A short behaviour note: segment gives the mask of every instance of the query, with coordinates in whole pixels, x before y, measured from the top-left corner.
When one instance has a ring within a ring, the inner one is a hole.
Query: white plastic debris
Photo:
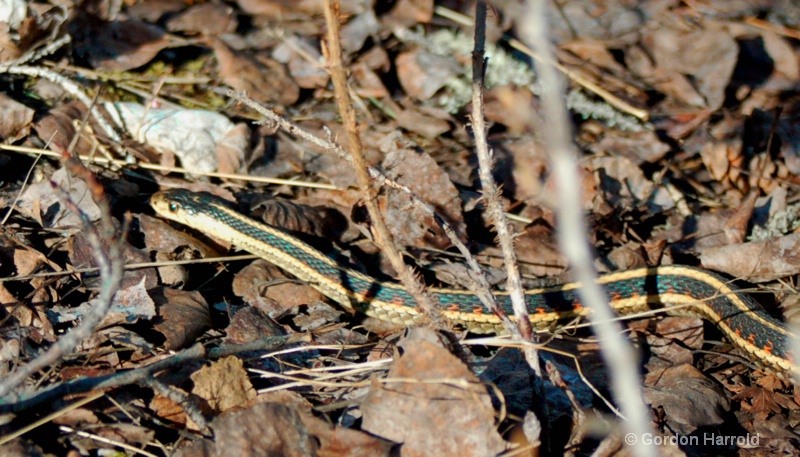
[[[16,29],[27,16],[27,0],[0,0],[0,22],[6,22],[12,29]]]
[[[180,158],[183,167],[191,172],[204,173],[217,171],[219,162],[217,152],[218,144],[236,127],[229,119],[222,115],[211,111],[167,108],[151,108],[147,110],[145,106],[136,103],[124,102],[108,102],[103,104],[116,124],[129,133],[131,137],[162,152],[170,151]]]

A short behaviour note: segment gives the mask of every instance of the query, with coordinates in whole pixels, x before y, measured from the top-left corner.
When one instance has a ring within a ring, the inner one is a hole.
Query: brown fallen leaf
[[[646,365],[647,373],[645,379],[645,385],[652,385],[658,381],[664,370],[676,366],[694,363],[694,351],[701,348],[704,342],[704,328],[702,319],[689,317],[668,317],[655,322],[647,319],[633,321],[628,325],[631,329],[640,331],[646,335],[647,347],[650,356]]]
[[[97,267],[93,250],[87,238],[87,233],[80,232],[69,239],[68,247],[70,260],[76,268]],[[158,283],[156,268],[142,268],[134,270],[128,270],[124,272],[122,282],[120,287],[128,287],[139,283],[144,280],[145,288],[148,289],[155,287]],[[150,261],[149,256],[125,242],[123,246],[123,258],[126,264],[142,263],[146,263]],[[87,277],[94,279],[86,282],[89,287],[99,287],[99,285],[95,284],[96,274],[88,274]]]
[[[225,328],[226,334],[225,341],[234,344],[241,344],[268,337],[282,335],[284,332],[271,318],[258,307],[252,306],[248,306],[239,310],[231,317],[229,325]]]
[[[252,385],[242,362],[239,358],[231,356],[222,359],[202,368],[191,375],[194,386],[192,393],[204,399],[216,413],[221,413],[232,409],[246,406],[250,401],[256,397],[256,392]]]
[[[703,267],[711,270],[723,272],[733,277],[753,282],[764,282],[771,281],[800,273],[800,234],[795,233],[786,236],[760,241],[699,249],[701,263]]]
[[[32,124],[34,111],[33,110],[4,94],[0,94],[0,137],[11,144],[18,139],[28,135]]]
[[[141,213],[137,218],[139,222],[141,230],[145,236],[145,242],[148,249],[159,252],[163,252],[174,254],[173,257],[180,257],[179,260],[194,258],[200,258],[213,257],[219,255],[219,252],[214,248],[198,240],[185,231],[174,228],[162,220]],[[184,246],[186,249],[179,249]]]
[[[139,448],[143,448],[155,438],[155,432],[153,429],[133,424],[121,423],[113,424],[100,424],[83,427],[82,431],[90,434],[90,436],[84,436],[76,435],[71,438],[71,444],[85,453],[100,449],[112,450],[117,449],[116,445],[108,443],[109,440],[130,445]],[[95,437],[105,438],[100,440]]]
[[[607,154],[615,156],[623,156],[631,160],[637,165],[644,163],[655,163],[660,160],[671,150],[670,146],[659,139],[655,132],[651,131],[637,132],[626,132],[609,129],[603,133],[602,138],[598,141],[593,142],[589,145],[589,149],[597,154]]]
[[[243,269],[235,275],[232,286],[234,294],[241,297],[249,303],[254,304],[261,296],[276,301],[282,308],[291,309],[300,305],[310,304],[323,299],[323,295],[309,285],[297,282],[285,275],[282,271],[265,260],[258,259]]]
[[[735,400],[748,400],[741,402],[742,410],[752,413],[755,420],[760,421],[766,420],[770,416],[774,414],[780,414],[783,409],[796,409],[797,405],[790,396],[779,392],[774,392],[759,386],[745,386],[732,398]]]
[[[715,109],[721,106],[725,97],[725,90],[733,73],[739,51],[738,45],[729,32],[722,30],[702,29],[687,31],[665,27],[661,27],[644,31],[642,43],[653,58],[656,67],[661,73],[662,80],[651,81],[659,90],[689,105]],[[670,87],[667,82],[689,81],[683,75],[693,75],[691,84],[676,84]],[[694,95],[687,99],[687,94]]]
[[[706,376],[691,365],[686,364],[668,368],[663,372],[654,386],[643,388],[645,401],[653,407],[663,407],[670,427],[682,435],[691,433],[701,427],[722,424],[725,420],[725,414],[730,408],[730,402],[722,386],[714,380]]]
[[[398,77],[403,88],[408,95],[419,100],[428,100],[446,85],[447,81],[459,75],[460,69],[458,65],[454,60],[439,56],[420,49],[400,54],[395,59]]]
[[[436,138],[451,130],[451,126],[449,122],[441,117],[447,116],[442,116],[434,117],[410,103],[403,103],[404,108],[397,113],[397,120],[398,126],[427,138]]]
[[[463,237],[466,229],[461,208],[462,204],[458,191],[440,166],[426,153],[419,153],[410,149],[391,145],[383,163],[389,177],[410,188],[416,195],[435,209],[454,229],[459,237]],[[390,189],[386,202],[386,223],[399,245],[415,246],[419,247],[428,246],[443,249],[450,245],[450,241],[434,221],[424,212],[412,205],[408,194]]]
[[[382,19],[396,26],[404,26],[408,27],[420,23],[426,23],[430,22],[433,16],[434,6],[433,0],[399,0],[394,5],[391,11]]]
[[[166,288],[157,288],[150,291],[151,296],[158,306],[159,315],[162,320],[153,327],[166,337],[165,347],[171,350],[177,350],[190,345],[211,326],[211,321],[209,307],[204,298],[197,292],[189,292]]]
[[[248,456],[264,456],[305,457],[318,454],[319,445],[303,422],[299,412],[283,405],[272,403],[261,403],[245,410],[222,416],[215,419],[211,425],[214,435],[214,441],[211,446],[215,455]]]
[[[232,7],[222,4],[205,3],[190,6],[189,8],[170,18],[166,23],[167,30],[174,32],[184,32],[190,34],[196,34],[210,36],[216,36],[225,33],[230,33],[236,30],[238,23]]]
[[[219,76],[227,84],[236,90],[245,92],[257,100],[288,106],[293,104],[299,99],[299,87],[288,75],[283,65],[271,59],[262,56],[258,58],[233,50],[219,39],[212,39],[211,44],[219,65]]]
[[[151,61],[162,50],[176,44],[159,27],[134,19],[119,21],[105,22],[86,14],[83,20],[73,23],[73,35],[76,53],[89,62],[94,68],[112,72],[120,72],[140,67]]]
[[[477,456],[494,455],[504,450],[506,446],[496,429],[493,409],[486,388],[464,364],[441,346],[435,334],[429,330],[416,327],[401,344],[405,352],[394,365],[383,382],[374,379],[368,395],[362,404],[364,430],[377,436],[403,444],[403,455],[444,455]]]

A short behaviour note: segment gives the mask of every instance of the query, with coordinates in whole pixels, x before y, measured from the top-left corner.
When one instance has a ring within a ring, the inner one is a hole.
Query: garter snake
[[[425,317],[401,284],[382,281],[341,265],[316,249],[286,232],[252,220],[231,209],[225,201],[208,193],[194,193],[180,188],[156,193],[151,199],[151,205],[159,215],[186,225],[214,238],[226,241],[267,260],[317,289],[346,308],[358,311],[385,321],[406,325],[412,325]],[[662,308],[670,315],[701,317],[713,323],[754,362],[784,378],[797,372],[789,353],[787,339],[790,335],[783,323],[768,314],[751,298],[714,273],[688,266],[660,266],[612,273],[598,279],[609,295],[611,307],[620,315]],[[525,291],[532,327],[539,329],[551,328],[561,322],[585,315],[590,311],[581,306],[577,293],[580,284],[572,283],[550,288]],[[499,318],[493,314],[484,312],[481,302],[470,292],[452,289],[431,288],[430,292],[437,297],[442,307],[443,316],[475,333],[499,333],[503,331]],[[497,302],[509,315],[513,314],[508,296],[499,291],[496,295]]]

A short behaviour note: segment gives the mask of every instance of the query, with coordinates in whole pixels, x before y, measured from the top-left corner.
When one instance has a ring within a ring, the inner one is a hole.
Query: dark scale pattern
[[[691,296],[704,303],[719,316],[719,322],[713,323],[726,325],[744,339],[748,339],[759,349],[768,349],[776,356],[788,358],[784,333],[757,320],[756,316],[779,329],[785,328],[780,322],[770,316],[748,295],[741,293],[736,294],[744,310],[736,306],[731,298],[723,295],[712,285],[701,279],[679,274],[643,274],[639,276],[604,284],[608,295],[616,300],[644,296],[654,299],[662,294],[669,293]],[[314,249],[296,239],[291,243],[214,208],[213,204],[228,206],[224,201],[209,194],[197,194],[182,190],[170,191],[170,199],[179,203],[190,213],[204,212],[243,234],[260,240],[284,252],[317,271],[327,279],[341,284],[349,291],[378,301],[414,307],[413,299],[399,284],[383,284],[371,278],[343,267],[334,267],[325,259],[321,259],[309,254]],[[580,301],[576,290],[561,290],[554,288],[541,293],[526,296],[528,308],[532,315],[557,311],[567,313],[574,310]],[[468,313],[483,309],[483,305],[477,297],[469,293],[431,289],[438,297],[442,307]],[[499,305],[509,314],[513,314],[508,295],[501,293],[496,296]],[[701,277],[714,278],[724,284],[724,279],[702,270],[696,270]],[[650,308],[669,308],[670,303],[651,303]],[[364,309],[368,304],[352,303],[355,308]],[[702,316],[713,321],[713,316]]]

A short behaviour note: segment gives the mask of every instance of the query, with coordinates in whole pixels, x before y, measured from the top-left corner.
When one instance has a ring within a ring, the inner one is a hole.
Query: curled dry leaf
[[[308,307],[307,314],[301,314],[296,316],[293,320],[294,324],[302,331],[313,331],[322,328],[334,322],[338,322],[340,317],[345,312],[318,301],[313,303]],[[350,331],[346,329],[339,329],[345,333],[350,334]],[[333,332],[325,333],[325,337],[330,337]],[[325,344],[319,340],[320,344]]]
[[[87,238],[87,234],[83,232],[79,232],[68,240],[68,252],[70,260],[75,268],[97,267],[94,250]],[[149,289],[157,286],[157,273],[155,268],[140,268],[142,269],[128,270],[124,272],[122,282],[120,286],[124,288],[137,284],[143,280],[145,281],[145,288]],[[149,262],[150,258],[145,254],[132,246],[127,241],[123,241],[123,259],[126,264],[137,264]],[[86,285],[90,287],[100,287],[97,278],[97,273],[87,273],[85,276]]]
[[[594,172],[598,193],[596,197],[599,201],[595,202],[596,207],[605,203],[614,208],[632,209],[647,202],[655,188],[653,182],[646,178],[641,168],[637,166],[635,162],[625,157],[595,157],[588,162],[590,167]]]
[[[184,426],[190,430],[198,430],[201,428],[191,420],[186,413],[186,409],[171,399],[161,395],[156,394],[150,402],[148,406],[158,417],[178,425]],[[187,395],[187,392],[175,386],[170,387],[180,395]]]
[[[342,49],[346,55],[354,53],[362,48],[367,39],[379,33],[380,28],[380,24],[373,8],[366,8],[348,21],[341,29],[340,37]]]
[[[634,132],[624,132],[617,130],[609,130],[603,133],[602,140],[589,144],[589,149],[598,154],[607,154],[615,156],[623,156],[633,161],[637,165],[644,163],[654,163],[662,159],[670,150],[670,146],[661,141],[654,131]]]
[[[420,23],[429,23],[433,17],[434,5],[433,0],[398,0],[384,20],[396,26],[411,26]]]
[[[117,325],[125,325],[135,323],[141,319],[150,321],[156,314],[155,304],[148,294],[145,288],[145,278],[141,277],[140,283],[119,289],[115,295],[108,311],[97,328],[102,328]],[[77,307],[66,307],[59,305],[52,306],[47,312],[52,322],[62,324],[66,322],[78,321],[84,318],[98,303],[97,299],[93,299],[88,302],[84,303]]]
[[[279,62],[287,65],[290,75],[299,87],[306,89],[324,88],[330,78],[324,66],[322,57],[316,46],[316,41],[305,40],[294,37],[287,37],[273,52],[273,57]]]
[[[45,116],[37,121],[34,128],[40,140],[44,142],[60,145],[71,145],[76,134],[80,135],[73,151],[74,154],[83,155],[88,155],[96,151],[97,143],[90,131],[102,131],[94,127],[94,118],[90,118],[90,128],[80,130],[76,128],[85,117],[86,107],[78,101],[73,101],[68,103],[61,104],[49,110]],[[64,96],[60,93],[58,99]]]
[[[129,17],[141,20],[147,22],[156,23],[165,16],[177,13],[183,10],[187,7],[186,3],[180,0],[161,0],[157,1],[138,2],[126,8],[126,13]]]
[[[146,427],[132,424],[120,423],[116,423],[112,425],[102,424],[83,427],[82,431],[90,434],[90,436],[76,436],[72,438],[71,443],[84,455],[91,454],[93,450],[102,449],[116,449],[114,445],[108,444],[107,440],[119,442],[138,448],[143,448],[153,441],[155,434],[154,430]],[[96,437],[102,438],[99,441]]]
[[[46,180],[30,186],[22,193],[18,202],[18,209],[24,214],[42,223],[45,228],[69,228],[81,226],[81,216],[67,210],[53,190],[52,183]],[[68,193],[70,198],[81,210],[90,221],[97,221],[100,216],[100,208],[94,203],[85,181],[70,176],[65,169],[61,168],[52,175],[50,180]]]
[[[271,226],[280,228],[282,230],[306,234],[330,240],[337,239],[347,222],[339,212],[326,207],[311,206],[280,198],[273,198],[262,194],[249,199],[248,205],[251,209],[253,218],[264,222]]]
[[[419,49],[398,55],[395,61],[398,77],[403,88],[408,95],[419,100],[429,100],[450,81],[457,77],[460,73],[460,66],[450,58],[444,57]]]
[[[398,126],[427,138],[436,138],[451,130],[450,124],[448,121],[449,117],[446,113],[442,112],[437,116],[432,116],[430,110],[420,109],[409,103],[404,103],[404,108],[397,113],[397,120]]]
[[[721,106],[725,97],[725,92],[736,64],[739,48],[731,34],[723,30],[694,30],[689,32],[665,27],[645,31],[642,42],[652,56],[661,80],[644,78],[663,92],[689,105],[715,109]],[[692,75],[691,83],[684,75]]]
[[[229,325],[225,328],[226,334],[225,341],[234,344],[241,344],[272,336],[282,335],[283,331],[280,327],[276,325],[268,315],[261,311],[261,307],[251,306],[247,306],[237,311],[231,318]]]
[[[217,417],[211,425],[214,435],[214,441],[210,445],[213,455],[278,455],[288,457],[305,457],[318,454],[319,445],[303,422],[300,412],[282,405],[273,403],[262,403],[244,410]],[[187,453],[186,455],[196,455],[196,453]]]
[[[180,247],[185,246],[191,251],[198,255],[182,253],[179,260],[191,258],[201,258],[210,257],[218,255],[217,250],[201,242],[186,232],[174,228],[162,220],[143,214],[137,216],[139,221],[140,227],[145,236],[145,242],[148,249],[161,252],[165,252],[178,254]]]
[[[648,371],[645,381],[646,386],[654,384],[662,374],[664,369],[675,366],[694,363],[694,351],[702,347],[704,340],[704,329],[703,322],[700,318],[680,317],[668,317],[653,324],[650,320],[640,320],[630,323],[629,327],[635,330],[640,329],[646,336],[650,356],[646,366]]]

